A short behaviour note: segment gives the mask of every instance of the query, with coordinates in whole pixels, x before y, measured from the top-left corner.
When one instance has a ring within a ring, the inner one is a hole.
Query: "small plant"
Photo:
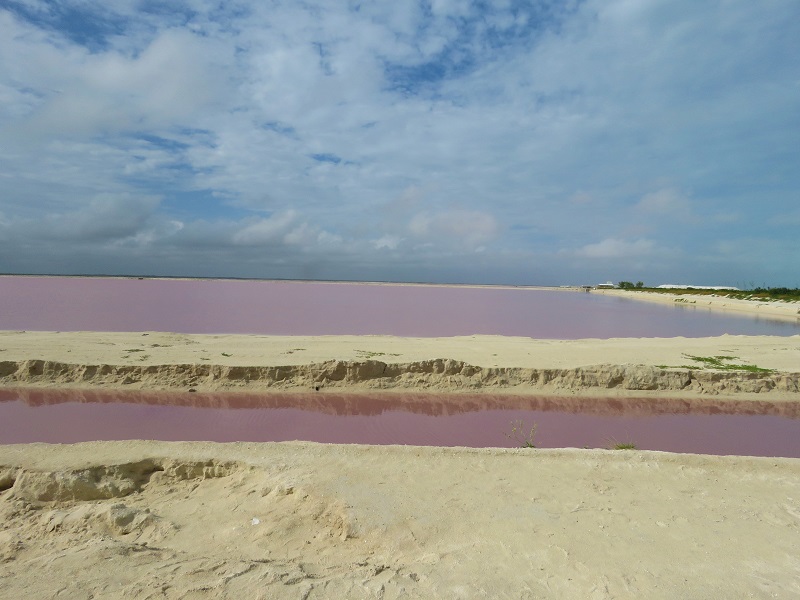
[[[360,355],[360,358],[368,358],[366,359],[373,358],[379,356],[400,356],[400,353],[391,353],[372,351],[359,350],[355,350],[356,353]]]
[[[755,365],[731,363],[726,361],[741,360],[735,356],[718,355],[705,357],[683,354],[683,357],[695,362],[697,364],[691,365],[655,365],[656,367],[664,369],[685,369],[694,370],[713,369],[727,371],[744,371],[754,373],[761,373],[766,374],[775,372],[774,369],[763,368]]]
[[[612,449],[617,450],[636,450],[637,446],[633,443],[629,442],[623,442],[621,443],[617,443],[613,445]]]
[[[232,354],[224,352],[222,352],[221,355],[227,357],[233,356],[232,355]]]
[[[523,448],[536,448],[534,441],[537,425],[535,424],[528,430],[523,421],[520,419],[511,422],[511,432],[505,434],[506,437]]]
[[[638,449],[636,444],[633,441],[621,442],[612,437],[607,443],[608,449],[615,450],[634,450]]]

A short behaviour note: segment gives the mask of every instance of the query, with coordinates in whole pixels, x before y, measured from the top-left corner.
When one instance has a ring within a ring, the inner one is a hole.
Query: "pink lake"
[[[181,333],[218,333],[296,335],[376,334],[428,337],[480,334],[523,336],[550,339],[630,337],[701,337],[728,334],[786,336],[800,334],[800,322],[781,321],[687,307],[659,305],[588,293],[519,288],[338,283],[243,280],[160,279],[0,276],[0,330],[79,331],[165,331]]]
[[[617,442],[632,442],[641,449],[703,454],[800,457],[800,405],[766,401],[609,398],[564,398],[475,395],[383,394],[374,396],[347,394],[217,394],[116,391],[0,389],[0,444],[37,442],[66,443],[94,440],[150,439],[171,441],[190,440],[256,442],[302,440],[330,443],[395,444],[480,447],[510,447],[518,445],[508,438],[512,421],[522,420],[528,427],[538,425],[535,440],[538,447],[607,447]]]

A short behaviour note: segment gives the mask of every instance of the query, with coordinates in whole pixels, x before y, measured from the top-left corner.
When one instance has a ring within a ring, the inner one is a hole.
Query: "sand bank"
[[[308,443],[240,444],[120,442],[51,446],[0,446],[0,574],[5,598],[427,598],[793,598],[800,593],[800,460],[674,455],[651,452],[589,450],[482,450],[402,447],[326,446]]]
[[[687,396],[727,394],[732,397],[765,395],[795,400],[800,397],[800,336],[724,336],[712,338],[615,339],[601,340],[543,340],[489,336],[474,336],[443,338],[403,338],[387,336],[316,336],[192,335],[162,333],[112,333],[0,332],[0,386],[92,387],[157,389],[312,391],[318,388],[340,391],[409,390],[558,394],[677,394]],[[750,370],[720,370],[699,358],[722,357],[720,365],[748,365]]]
[[[762,316],[766,318],[784,320],[797,323],[800,319],[800,302],[776,301],[760,301],[728,298],[721,296],[681,294],[675,294],[632,290],[610,289],[591,290],[591,293],[628,298],[634,300],[684,307],[688,309],[733,312]]]

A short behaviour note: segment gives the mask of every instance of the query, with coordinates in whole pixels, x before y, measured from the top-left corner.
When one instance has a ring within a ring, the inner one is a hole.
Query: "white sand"
[[[191,335],[155,332],[143,333],[63,332],[16,332],[0,331],[0,361],[39,359],[77,364],[149,365],[164,364],[201,364],[205,362],[230,366],[302,365],[333,360],[352,361],[377,360],[388,363],[406,363],[448,358],[483,367],[500,367],[573,368],[601,364],[683,365],[691,362],[684,355],[707,356],[730,354],[745,363],[788,372],[800,370],[800,336],[725,336],[704,338],[636,338],[557,340],[482,335],[439,338],[421,338],[386,336],[274,336],[252,335]]]
[[[397,447],[332,446],[303,443],[275,444],[238,444],[118,442],[57,446],[0,446],[0,596],[7,598],[572,598],[698,598],[797,598],[800,591],[800,460],[736,457],[707,457],[631,451],[573,450],[485,450]]]

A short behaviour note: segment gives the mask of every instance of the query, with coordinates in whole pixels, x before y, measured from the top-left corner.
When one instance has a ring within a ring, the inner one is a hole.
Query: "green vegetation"
[[[615,450],[636,450],[637,446],[631,442],[622,442],[620,443],[615,443],[609,448]]]
[[[649,288],[642,285],[622,281],[617,285],[622,289],[636,289],[656,293],[663,293],[676,295],[699,296],[713,296],[765,302],[777,301],[800,302],[800,288],[788,288],[784,287],[770,288],[755,287],[749,290],[722,290],[687,288]]]
[[[705,357],[683,354],[683,357],[695,362],[695,364],[673,365],[654,365],[658,368],[665,369],[685,369],[698,370],[707,369],[729,371],[741,371],[757,373],[773,373],[775,370],[742,363],[732,363],[727,361],[741,360],[735,356],[718,355]]]
[[[511,422],[511,432],[505,434],[505,436],[523,448],[536,448],[534,441],[537,426],[535,423],[528,431],[523,421],[520,419]]]
[[[637,445],[631,440],[623,442],[619,441],[613,437],[606,440],[606,448],[610,450],[634,450],[638,449]]]
[[[144,349],[127,349],[123,352],[127,352],[129,354],[124,354],[123,357],[124,359],[130,358],[132,354],[136,353],[140,353],[144,352]],[[139,361],[145,361],[150,358],[150,354],[141,354],[138,358]]]
[[[684,357],[701,364],[705,368],[729,371],[743,371],[759,373],[770,373],[775,371],[773,370],[759,367],[755,365],[742,364],[738,364],[722,361],[728,361],[739,360],[734,356],[727,356],[721,355],[705,357],[683,354]]]
[[[360,358],[367,358],[367,359],[379,356],[400,356],[400,353],[390,353],[370,351],[359,350],[355,350],[356,353],[359,354]]]
[[[232,355],[232,354],[224,352],[222,352],[221,355],[227,357],[233,356]]]
[[[749,291],[735,292],[728,293],[727,297],[739,299],[758,300],[773,301],[777,300],[790,301],[800,301],[800,288],[788,288],[784,287],[774,288],[764,288],[756,287]]]

